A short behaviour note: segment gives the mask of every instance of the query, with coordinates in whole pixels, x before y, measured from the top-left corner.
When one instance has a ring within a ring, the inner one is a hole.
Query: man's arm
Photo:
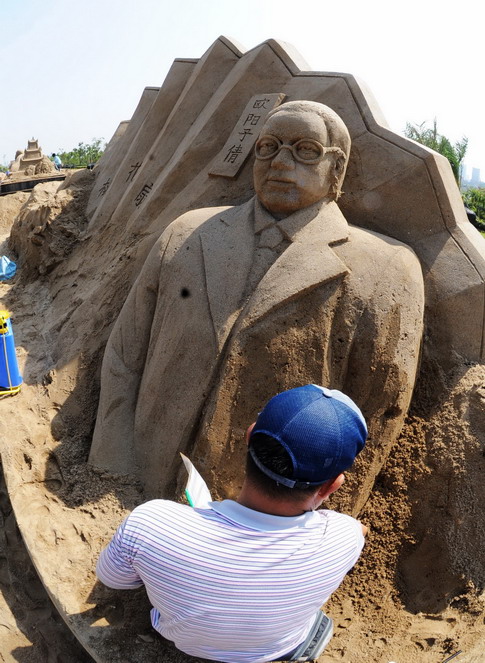
[[[96,566],[96,574],[99,580],[104,584],[114,589],[134,589],[143,585],[143,583],[133,566],[125,548],[124,537],[124,532],[127,521],[127,518],[118,529],[109,544],[101,553]]]

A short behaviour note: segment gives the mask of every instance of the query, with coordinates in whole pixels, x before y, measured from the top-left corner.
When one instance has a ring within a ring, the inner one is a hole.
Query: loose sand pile
[[[43,185],[31,194],[16,194],[0,198],[0,220],[5,237],[13,223],[11,244],[18,256],[3,243],[3,252],[18,261],[18,272],[12,282],[0,284],[3,306],[11,310],[19,361],[25,382],[20,394],[2,401],[2,459],[14,516],[4,487],[0,504],[5,526],[0,541],[0,590],[0,660],[36,663],[84,662],[91,660],[56,614],[55,604],[94,659],[108,663],[193,662],[151,631],[144,592],[114,592],[96,583],[93,571],[97,555],[125,514],[144,498],[135,481],[94,473],[86,464],[95,418],[103,347],[133,275],[139,269],[148,248],[140,237],[129,246],[117,244],[115,228],[89,237],[83,209],[94,177],[83,170],[61,185]],[[336,634],[321,661],[440,663],[461,649],[457,663],[482,662],[485,658],[484,588],[485,584],[484,470],[485,426],[485,366],[462,366],[452,375],[442,376],[443,392],[436,393],[431,373],[423,368],[414,403],[405,431],[381,474],[360,517],[371,529],[363,557],[327,607],[336,624]],[[49,595],[42,586],[29,559],[29,553]],[[26,548],[15,527],[17,518]]]

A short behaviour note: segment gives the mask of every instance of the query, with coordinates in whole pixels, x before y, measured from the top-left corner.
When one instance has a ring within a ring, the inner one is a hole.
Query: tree
[[[463,194],[463,199],[466,206],[475,212],[477,217],[474,224],[480,231],[485,232],[485,189],[469,188]]]
[[[60,149],[57,151],[64,167],[87,167],[88,165],[96,163],[102,155],[106,145],[103,138],[96,139],[93,139],[90,144],[79,143],[77,147],[68,152]]]
[[[468,138],[464,137],[453,145],[447,137],[438,133],[436,119],[434,119],[432,128],[426,127],[426,123],[416,124],[407,123],[404,133],[405,136],[438,152],[447,158],[449,162],[458,185],[460,185],[460,174],[461,166],[467,150],[468,142]]]

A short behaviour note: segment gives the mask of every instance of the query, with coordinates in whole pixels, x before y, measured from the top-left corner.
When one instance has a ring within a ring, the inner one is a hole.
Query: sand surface
[[[0,198],[0,233],[7,239],[14,221],[13,244],[20,254],[18,275],[0,285],[3,306],[11,310],[19,363],[25,383],[20,394],[2,400],[1,454],[8,492],[2,483],[0,507],[4,525],[0,539],[0,660],[42,663],[102,661],[106,663],[193,662],[151,631],[144,592],[113,592],[97,583],[93,572],[97,555],[125,514],[144,498],[135,481],[94,473],[86,464],[97,405],[101,352],[123,297],[113,294],[127,292],[127,274],[137,270],[144,253],[117,245],[114,231],[89,238],[83,211],[94,175],[81,171],[66,185],[44,184],[32,194],[14,194]],[[422,375],[410,418],[360,517],[371,529],[363,557],[328,604],[328,613],[335,619],[336,633],[321,662],[441,663],[457,652],[456,663],[476,663],[485,661],[485,529],[484,525],[485,367],[465,364],[444,379],[447,389],[440,395],[434,394],[432,376]],[[1,253],[17,258],[4,240]],[[70,629],[57,614],[61,611]]]

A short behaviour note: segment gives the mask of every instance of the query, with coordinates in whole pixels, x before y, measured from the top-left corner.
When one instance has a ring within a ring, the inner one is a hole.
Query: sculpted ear
[[[334,197],[337,201],[341,194],[341,187],[346,167],[346,158],[342,155],[338,155],[335,160],[334,165],[333,174],[332,178],[333,180],[330,192]]]
[[[336,160],[335,163],[335,174],[340,177],[344,172],[345,171],[346,161],[345,157],[339,155]]]

